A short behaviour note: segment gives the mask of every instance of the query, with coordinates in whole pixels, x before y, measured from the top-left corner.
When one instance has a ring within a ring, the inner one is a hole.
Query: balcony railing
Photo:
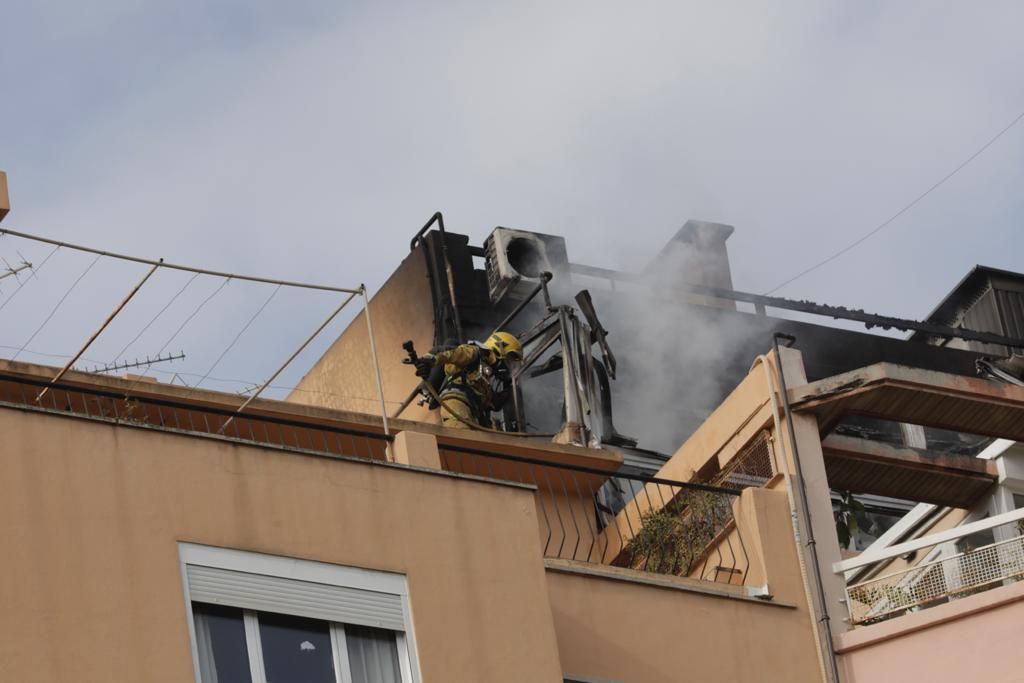
[[[440,445],[442,465],[445,470],[534,485],[538,490],[536,501],[544,556],[630,568],[658,574],[679,576],[740,585],[745,584],[750,560],[733,516],[733,502],[741,493],[737,490],[646,476],[621,474],[588,467],[522,457],[454,445]]]
[[[850,624],[874,623],[1011,583],[1024,577],[1024,513],[1023,509],[1003,514],[872,552],[870,548],[860,556],[835,564],[834,571],[848,576],[858,570],[869,573],[869,578],[860,578],[848,584],[846,590]]]

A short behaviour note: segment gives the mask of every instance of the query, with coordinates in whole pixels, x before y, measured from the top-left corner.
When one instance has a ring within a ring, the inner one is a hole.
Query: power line
[[[100,259],[103,255],[97,255],[89,265],[78,277],[68,289],[52,309],[45,319],[22,346],[14,355],[10,360],[15,360],[22,351],[38,334],[52,318],[70,294],[90,271]]]
[[[1006,126],[974,153],[934,184],[886,220],[853,242],[828,257],[768,290],[765,294],[771,294],[785,286],[842,256],[882,230],[915,206],[935,190],[941,186],[972,162],[1019,122],[1024,118],[1023,111]]]

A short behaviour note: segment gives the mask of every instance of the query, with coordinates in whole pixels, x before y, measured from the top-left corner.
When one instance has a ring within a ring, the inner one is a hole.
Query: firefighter
[[[467,429],[473,426],[491,427],[490,413],[501,409],[509,397],[511,390],[511,366],[522,360],[522,345],[514,335],[503,331],[493,333],[482,345],[474,342],[459,345],[451,349],[421,356],[415,362],[417,375],[426,379],[435,366],[444,370],[444,379],[439,392],[441,401],[442,423],[446,427]]]

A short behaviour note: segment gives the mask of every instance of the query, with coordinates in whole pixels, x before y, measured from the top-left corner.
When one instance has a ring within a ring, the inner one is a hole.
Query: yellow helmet
[[[497,331],[490,336],[483,345],[492,351],[498,359],[502,359],[510,361],[521,361],[523,357],[522,349],[522,345],[515,336],[507,332],[501,331]]]

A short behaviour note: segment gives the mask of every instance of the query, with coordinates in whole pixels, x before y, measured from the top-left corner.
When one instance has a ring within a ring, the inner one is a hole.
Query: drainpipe
[[[813,608],[814,602],[806,567],[804,555],[799,549],[801,544],[801,537],[798,511],[788,467],[784,466],[779,468],[783,474],[794,538],[798,548],[798,563],[806,600],[809,608],[808,616],[810,620],[816,648],[818,655],[817,660],[822,681],[828,681],[825,662],[826,654],[822,645],[819,625],[815,617]],[[758,355],[750,369],[760,364],[764,370],[767,383],[769,388],[775,431],[776,436],[781,435],[781,421],[779,415],[779,406],[775,386],[775,380],[770,368],[770,364],[765,355]],[[783,439],[779,436],[777,440],[781,445]]]
[[[825,679],[839,683],[840,679],[831,630],[830,619],[813,530],[810,519],[806,488],[792,420],[791,408],[778,343],[780,339],[787,340],[787,348],[795,342],[795,337],[775,332],[772,341],[773,355],[779,380],[778,393],[781,397],[781,405],[786,422],[788,435],[799,485],[796,491],[799,495],[799,507],[793,497],[794,489],[787,466],[782,468],[787,487],[796,540],[801,543],[797,515],[797,507],[802,508],[803,520],[807,534],[806,548],[810,549],[813,580],[821,616],[814,625],[815,639],[820,651],[827,660],[830,675]],[[778,402],[775,397],[775,386],[763,355],[757,358],[764,363],[769,382],[776,432],[779,433]],[[799,555],[802,576],[808,594],[809,606],[813,607],[807,580],[806,568],[802,551]],[[824,643],[820,636],[824,630]]]

